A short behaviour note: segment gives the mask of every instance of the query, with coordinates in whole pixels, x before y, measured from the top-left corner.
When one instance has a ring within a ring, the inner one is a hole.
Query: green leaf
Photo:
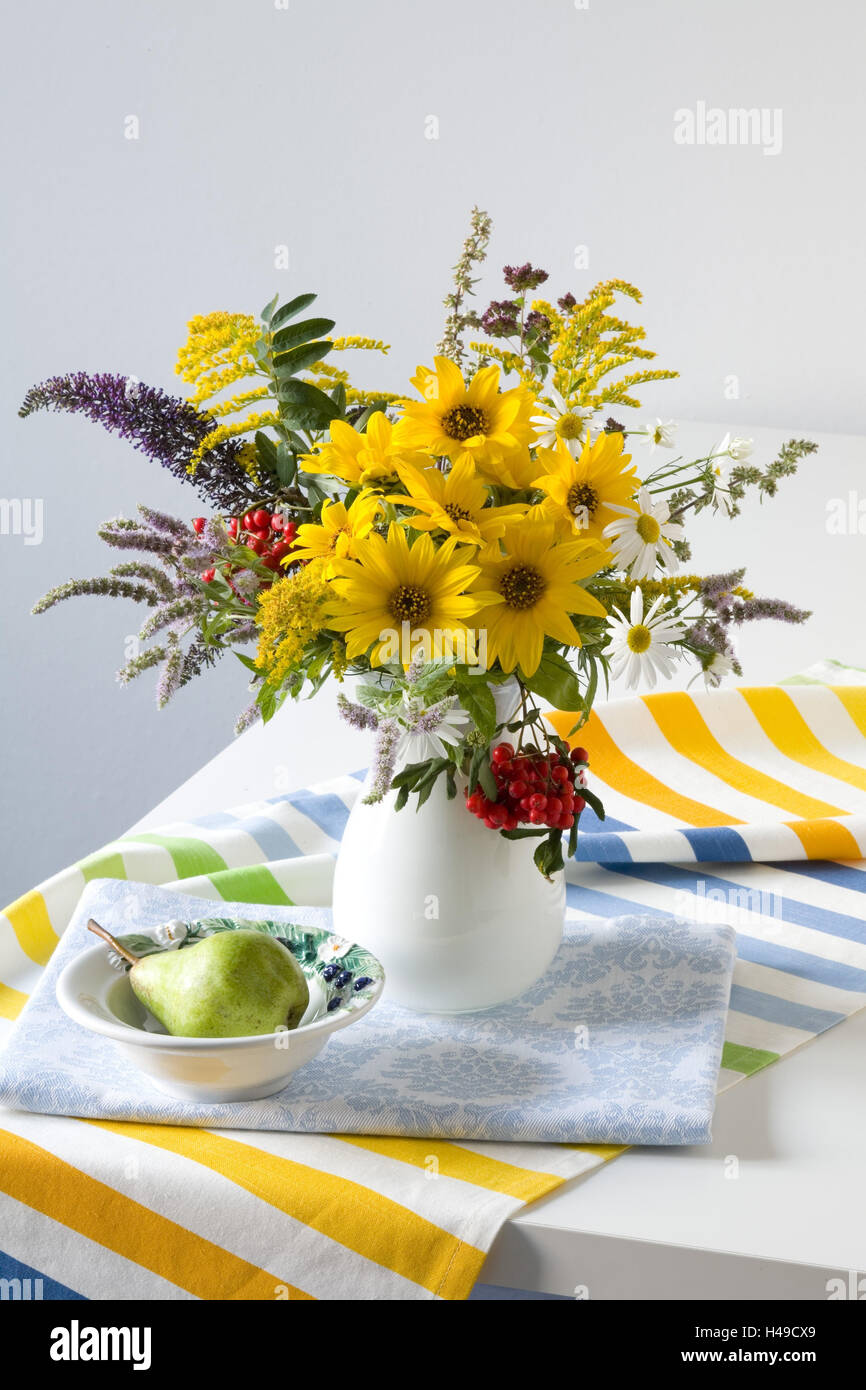
[[[569,860],[573,858],[576,852],[578,835],[578,817],[576,816],[569,832],[567,852]]]
[[[477,787],[482,763],[486,756],[486,749],[480,748],[474,751],[470,763],[468,789],[470,794],[474,793]]]
[[[290,486],[296,477],[298,464],[296,455],[285,443],[281,443],[276,450],[275,467],[277,476],[282,486],[286,487]]]
[[[257,431],[254,437],[258,457],[266,472],[273,474],[278,473],[277,458],[277,447],[272,439],[262,431]]]
[[[359,432],[365,432],[371,416],[376,413],[383,413],[386,409],[386,402],[382,401],[377,401],[367,406],[354,424],[354,428]]]
[[[266,723],[272,718],[276,711],[277,705],[276,692],[272,686],[265,682],[260,689],[256,697],[256,703],[260,706],[263,722]]]
[[[399,788],[397,797],[395,803],[395,809],[399,811],[405,808],[409,797],[409,787],[404,785]]]
[[[315,339],[324,338],[335,326],[335,321],[325,318],[310,318],[283,328],[273,335],[272,346],[275,353],[281,353],[302,344],[308,343]]]
[[[345,416],[347,400],[345,383],[339,381],[331,394],[331,399],[338,408],[340,419]]]
[[[603,804],[598,796],[584,787],[574,789],[594,811],[599,820],[605,820],[605,813]]]
[[[583,710],[584,702],[577,677],[571,666],[559,653],[549,652],[543,654],[539,667],[531,678],[525,678],[525,683],[530,690],[559,710]]]
[[[491,800],[496,801],[498,797],[498,789],[490,764],[486,751],[484,750],[478,776],[481,787],[487,797]]]
[[[561,831],[553,829],[539,845],[534,854],[534,862],[541,872],[548,878],[554,873],[564,868],[564,862],[561,845]]]
[[[278,391],[281,416],[286,415],[291,417],[291,428],[310,429],[316,430],[329,423],[339,413],[335,404],[328,395],[311,384],[300,380],[289,378],[280,384]]]
[[[274,311],[279,301],[279,293],[277,293],[261,312],[260,317],[265,324],[270,323]]]
[[[312,304],[317,297],[315,293],[305,293],[296,297],[281,307],[272,315],[271,322],[272,329],[276,329],[282,324],[290,320]]]
[[[402,771],[392,778],[391,787],[401,787],[405,785],[411,788],[417,783],[426,772],[429,766],[428,762],[407,765]]]
[[[450,767],[447,772],[446,785],[447,800],[452,800],[456,798],[457,794],[456,776],[454,768]]]
[[[323,489],[317,480],[309,475],[304,475],[303,482],[303,489],[306,493],[308,502],[313,509],[326,500],[332,500],[329,493]]]
[[[149,936],[134,934],[126,934],[116,936],[116,941],[130,952],[140,957],[164,952],[167,948]]]
[[[418,797],[416,805],[416,812],[422,807],[429,797],[432,791],[435,779],[433,779],[422,784],[418,791]]]
[[[594,658],[589,658],[590,674],[584,694],[585,710],[591,709],[596,697],[598,682],[598,664]]]
[[[511,840],[519,840],[527,838],[537,838],[546,837],[548,833],[547,829],[522,829],[504,830],[500,832],[504,838]]]
[[[437,758],[429,761],[426,765],[427,770],[415,788],[418,794],[416,810],[419,810],[429,797],[438,778],[448,766],[448,759]]]
[[[308,369],[327,355],[332,349],[332,343],[328,340],[321,340],[300,345],[278,355],[273,358],[274,375],[279,383]]]
[[[467,681],[459,684],[460,702],[471,716],[476,726],[485,738],[490,740],[494,737],[497,725],[496,707],[494,697],[487,684],[482,680],[476,683]]]

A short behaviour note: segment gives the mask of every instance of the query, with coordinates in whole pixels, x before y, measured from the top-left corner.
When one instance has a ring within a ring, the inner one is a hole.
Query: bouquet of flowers
[[[388,345],[372,337],[332,336],[332,319],[306,316],[314,294],[269,303],[259,317],[221,311],[193,319],[176,367],[190,395],[177,398],[121,375],[76,373],[51,379],[27,392],[20,415],[47,408],[81,413],[131,442],[200,493],[210,512],[187,521],[140,505],[137,517],[109,519],[98,532],[108,545],[131,554],[102,577],[62,583],[36,604],[39,613],[74,595],[99,594],[131,599],[147,607],[138,649],[117,677],[124,683],[157,666],[159,706],[228,650],[248,669],[254,699],[236,726],[271,717],[286,697],[316,692],[330,675],[355,687],[337,698],[344,719],[376,733],[370,800],[396,790],[397,806],[423,804],[440,778],[492,832],[536,839],[535,862],[548,875],[574,852],[579,816],[587,803],[604,812],[586,783],[588,754],[556,736],[542,718],[542,705],[573,711],[576,736],[608,674],[651,683],[688,661],[711,687],[738,667],[731,632],[760,617],[800,623],[809,615],[783,601],[755,597],[743,584],[743,569],[703,577],[684,569],[690,557],[684,521],[706,507],[732,518],[748,488],[768,497],[815,445],[791,439],[767,467],[751,462],[751,441],[729,436],[696,461],[672,457],[676,426],[661,419],[633,427],[617,417],[641,407],[635,389],[677,374],[653,368],[644,330],[621,317],[620,300],[640,302],[639,290],[618,279],[597,285],[581,300],[566,292],[553,303],[537,294],[549,276],[530,264],[505,267],[506,296],[478,313],[470,303],[492,230],[488,216],[476,208],[446,304],[448,320],[432,366],[418,367],[410,393],[360,389],[341,364],[348,352],[387,354]],[[632,458],[632,440],[645,450],[642,466]]]

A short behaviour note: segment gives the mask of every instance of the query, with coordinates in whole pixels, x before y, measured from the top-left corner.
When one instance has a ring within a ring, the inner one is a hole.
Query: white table
[[[718,1101],[712,1146],[684,1149],[637,1149],[529,1207],[506,1225],[484,1267],[483,1282],[591,1299],[827,1299],[827,1280],[837,1279],[866,1298],[866,1011],[732,1089]],[[705,571],[748,562],[754,589],[802,602],[817,614],[809,630],[765,624],[744,635],[741,651],[751,681],[772,681],[825,655],[866,667],[866,646],[857,616],[866,552],[866,535],[851,529],[839,536],[827,529],[828,503],[849,493],[862,487],[864,440],[823,436],[820,463],[806,463],[800,476],[784,483],[780,500],[750,510],[728,533],[723,524],[699,518],[694,566]],[[268,729],[255,728],[227,748],[134,827],[146,829],[297,788],[366,765],[368,741],[335,718],[332,693],[325,691],[316,700],[285,708]],[[688,446],[703,452],[724,432],[720,426],[693,426],[682,431]],[[753,431],[764,457],[793,431]]]

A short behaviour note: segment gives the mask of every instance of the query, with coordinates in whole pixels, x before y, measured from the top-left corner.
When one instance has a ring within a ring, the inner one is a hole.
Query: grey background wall
[[[34,599],[57,581],[102,570],[110,557],[94,534],[97,522],[146,500],[190,518],[200,510],[194,494],[88,423],[52,414],[20,422],[14,413],[29,383],[70,369],[119,370],[172,390],[174,355],[190,315],[219,308],[257,311],[271,295],[315,288],[342,331],[377,334],[393,344],[388,378],[400,384],[440,336],[440,302],[474,201],[495,217],[487,295],[499,292],[498,266],[530,257],[547,268],[559,293],[617,274],[642,286],[649,341],[684,376],[647,399],[653,413],[815,431],[863,432],[862,263],[863,9],[852,0],[729,0],[725,5],[683,0],[439,0],[436,5],[347,0],[142,0],[127,6],[105,0],[45,1],[6,12],[7,68],[2,90],[7,212],[0,497],[43,499],[46,531],[41,546],[2,535],[2,821],[0,897],[8,898],[124,829],[226,742],[245,693],[243,671],[232,659],[157,716],[150,679],[123,691],[112,682],[136,615],[121,604],[85,598],[37,619],[27,616]],[[676,143],[674,112],[706,106],[781,111],[781,147]],[[288,246],[289,269],[274,266],[278,246]],[[126,139],[128,116],[139,118],[139,139]],[[578,246],[587,248],[588,267],[574,269]]]

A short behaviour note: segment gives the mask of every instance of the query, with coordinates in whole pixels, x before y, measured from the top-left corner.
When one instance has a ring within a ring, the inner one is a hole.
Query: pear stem
[[[136,964],[140,958],[119,943],[116,938],[91,918],[87,924],[89,930],[102,939],[114,950],[131,965]]]

